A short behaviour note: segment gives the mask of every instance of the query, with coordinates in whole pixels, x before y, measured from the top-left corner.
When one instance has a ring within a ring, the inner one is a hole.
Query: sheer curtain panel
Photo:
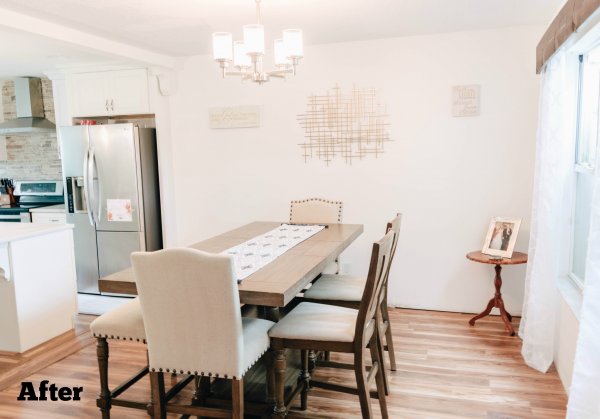
[[[554,355],[555,322],[558,300],[557,279],[560,275],[560,262],[564,244],[564,225],[569,215],[567,198],[569,194],[574,154],[573,150],[575,132],[574,127],[576,104],[574,90],[571,86],[576,86],[573,70],[565,52],[559,50],[548,63],[542,74],[538,129],[536,143],[536,155],[529,250],[529,259],[525,283],[525,294],[522,318],[519,333],[523,340],[522,355],[529,366],[543,372],[547,371],[553,361]]]
[[[580,315],[580,325],[567,415],[567,419],[595,419],[600,418],[600,175],[598,169],[600,161],[597,161],[592,202],[585,280],[582,305]]]

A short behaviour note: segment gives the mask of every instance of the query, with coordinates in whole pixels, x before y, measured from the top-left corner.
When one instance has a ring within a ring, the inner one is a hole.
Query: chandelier
[[[264,27],[261,22],[260,7],[260,0],[255,0],[256,8],[257,24],[243,25],[243,41],[232,41],[232,34],[228,32],[216,32],[212,34],[214,60],[218,62],[222,72],[222,76],[239,76],[244,80],[250,80],[260,84],[269,81],[270,77],[284,78],[289,74],[295,75],[297,66],[303,56],[302,30],[296,29],[287,29],[282,32],[282,38],[274,40],[274,58],[275,70],[265,71],[263,67],[263,59],[265,51]],[[228,68],[233,64],[234,71]]]

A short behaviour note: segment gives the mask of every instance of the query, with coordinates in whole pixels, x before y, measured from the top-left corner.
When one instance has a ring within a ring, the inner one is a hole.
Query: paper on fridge
[[[107,199],[107,217],[108,221],[119,222],[132,222],[132,209],[131,200],[127,199]]]

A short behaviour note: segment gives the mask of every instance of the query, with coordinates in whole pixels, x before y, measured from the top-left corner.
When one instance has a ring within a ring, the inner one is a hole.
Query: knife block
[[[16,205],[18,202],[18,196],[17,198],[14,194],[14,187],[6,187],[6,191],[9,199],[9,204],[12,205]]]

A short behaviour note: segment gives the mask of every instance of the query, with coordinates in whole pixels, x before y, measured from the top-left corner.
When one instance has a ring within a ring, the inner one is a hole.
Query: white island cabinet
[[[19,223],[0,223],[0,351],[22,352],[73,329],[74,316],[77,312],[77,297],[72,225]]]

